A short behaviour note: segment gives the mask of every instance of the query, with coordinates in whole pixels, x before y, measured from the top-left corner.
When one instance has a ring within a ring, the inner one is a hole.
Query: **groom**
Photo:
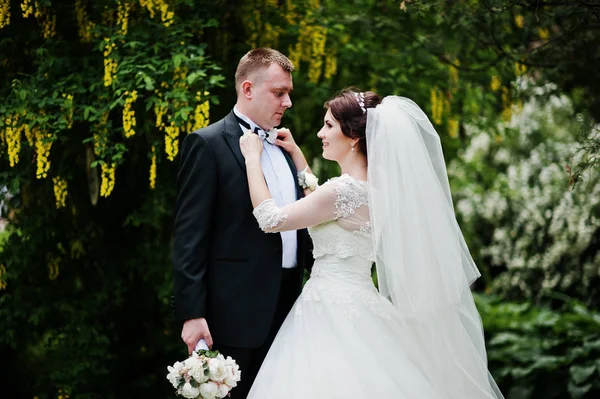
[[[261,231],[253,215],[244,161],[239,145],[239,137],[248,129],[264,137],[269,130],[279,125],[286,109],[292,106],[290,94],[293,87],[291,73],[294,69],[290,60],[278,51],[267,48],[258,48],[249,52],[240,59],[235,76],[237,102],[233,110],[223,119],[188,135],[183,142],[178,177],[178,194],[175,213],[173,256],[175,319],[183,324],[181,336],[190,353],[201,338],[226,356],[232,356],[240,366],[242,373],[241,383],[231,391],[233,399],[245,398],[277,332],[300,292],[304,268],[312,264],[309,239],[306,229],[269,235]],[[277,204],[282,207],[302,197],[303,193],[297,182],[297,171],[289,155],[266,139],[261,158],[265,179]]]

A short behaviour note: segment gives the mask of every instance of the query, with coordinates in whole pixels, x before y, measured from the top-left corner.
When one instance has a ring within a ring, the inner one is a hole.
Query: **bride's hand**
[[[247,130],[240,138],[240,147],[242,154],[247,161],[255,158],[259,160],[263,149],[263,144],[258,135],[251,132]]]
[[[287,153],[292,154],[299,150],[299,148],[295,142],[293,138],[292,134],[290,130],[285,128],[278,129],[278,136],[275,144],[279,146],[284,149]]]

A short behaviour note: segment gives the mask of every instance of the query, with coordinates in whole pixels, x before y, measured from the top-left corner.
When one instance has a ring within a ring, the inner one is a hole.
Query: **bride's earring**
[[[354,152],[355,152],[355,150],[354,145],[351,145],[351,151]]]

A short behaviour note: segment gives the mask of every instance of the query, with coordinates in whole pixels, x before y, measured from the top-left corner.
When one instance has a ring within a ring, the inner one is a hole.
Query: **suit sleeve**
[[[174,286],[173,287],[175,320],[179,322],[194,318],[206,317],[208,253],[210,245],[210,233],[214,211],[216,192],[216,179],[215,157],[206,138],[196,133],[191,133],[183,140],[179,169],[177,177],[178,191],[175,213],[173,244],[172,253]]]

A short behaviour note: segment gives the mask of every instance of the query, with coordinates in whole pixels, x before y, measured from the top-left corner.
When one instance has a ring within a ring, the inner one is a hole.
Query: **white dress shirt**
[[[278,207],[283,207],[296,201],[296,194],[295,179],[283,153],[279,147],[264,140],[260,161],[264,176],[271,195]],[[297,262],[297,230],[280,232],[282,243],[282,264],[283,268],[292,268],[296,266]],[[250,130],[254,131],[254,127],[260,127],[246,116],[239,112],[235,106],[233,111],[239,118],[247,122],[250,126]],[[240,124],[241,129],[245,132],[247,128]]]

